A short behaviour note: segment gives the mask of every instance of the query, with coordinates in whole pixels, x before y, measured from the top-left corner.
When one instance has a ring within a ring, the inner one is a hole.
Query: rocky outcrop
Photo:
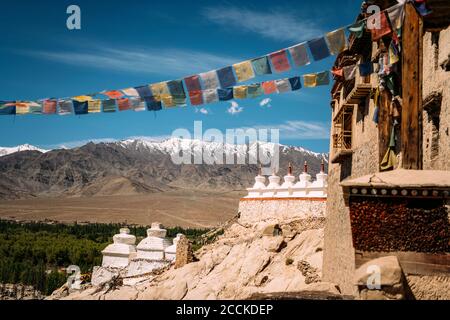
[[[40,300],[45,297],[40,292],[36,290],[31,286],[24,285],[18,284],[0,284],[0,300]]]

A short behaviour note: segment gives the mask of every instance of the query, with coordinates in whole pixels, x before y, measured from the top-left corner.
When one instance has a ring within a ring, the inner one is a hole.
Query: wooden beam
[[[406,7],[405,21],[404,22],[402,64],[402,93],[403,99],[401,125],[401,140],[402,162],[402,168],[407,169],[419,170],[422,169],[422,88],[423,70],[422,66],[423,54],[422,42],[423,30],[423,22],[421,17],[410,2]]]

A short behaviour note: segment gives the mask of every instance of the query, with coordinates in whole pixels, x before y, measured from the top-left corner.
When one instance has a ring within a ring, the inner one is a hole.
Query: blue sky
[[[146,1],[142,0],[112,1],[101,0],[43,1],[18,1],[2,3],[0,62],[0,100],[30,100],[48,97],[65,97],[101,91],[107,89],[117,89],[181,78],[190,75],[215,69],[273,52],[349,24],[354,20],[359,10],[359,3],[351,0],[333,1],[286,1],[282,0],[226,1]],[[204,129],[217,128],[221,130],[246,127],[280,128],[280,143],[301,146],[319,152],[327,152],[329,147],[328,133],[330,119],[329,86],[315,88],[305,88],[296,92],[265,97],[206,105],[202,109],[190,107],[152,112],[121,112],[80,116],[0,116],[0,145],[5,147],[28,143],[46,148],[79,145],[88,141],[105,141],[135,137],[152,137],[156,139],[168,136],[176,129],[185,128],[193,132],[194,121],[202,120]],[[257,82],[331,69],[334,57],[301,68],[295,68],[292,72],[257,78],[249,82]],[[73,3],[79,5],[82,13],[82,30],[71,31],[66,28],[66,8]]]

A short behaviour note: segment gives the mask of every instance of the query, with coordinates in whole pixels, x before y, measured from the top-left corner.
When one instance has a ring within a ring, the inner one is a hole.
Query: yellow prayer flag
[[[29,104],[27,103],[23,103],[20,102],[16,103],[16,114],[28,114],[29,112]]]
[[[337,55],[343,51],[346,45],[346,38],[344,29],[340,29],[334,31],[327,34],[326,37],[328,43],[329,49],[332,55]]]
[[[235,99],[246,99],[247,97],[248,87],[246,86],[237,86],[233,87],[233,94]]]
[[[153,95],[157,101],[161,101],[163,95],[169,95],[169,89],[167,85],[167,82],[162,82],[160,83],[152,84],[150,85]]]
[[[88,113],[100,113],[101,111],[101,100],[92,100],[88,101]]]
[[[316,87],[317,85],[317,75],[315,74],[307,74],[303,76],[304,82],[304,87]]]
[[[171,108],[176,106],[176,104],[172,95],[168,94],[162,94],[161,97],[161,99],[163,103],[165,108]]]
[[[74,97],[73,96],[73,100],[75,100],[79,102],[93,101],[92,100],[94,99],[90,96],[83,95]]]
[[[247,61],[235,64],[233,66],[235,70],[237,76],[238,82],[242,82],[246,81],[255,77],[251,61],[249,60]]]

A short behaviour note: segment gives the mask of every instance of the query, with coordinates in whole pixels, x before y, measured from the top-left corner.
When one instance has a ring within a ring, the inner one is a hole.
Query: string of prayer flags
[[[264,94],[268,95],[270,94],[277,93],[277,87],[275,81],[266,81],[262,83],[262,87],[264,91]]]
[[[77,100],[73,100],[73,105],[74,113],[77,115],[81,115],[88,114],[88,101],[84,101],[82,102]],[[45,102],[44,104],[44,110],[45,108]]]
[[[117,103],[119,111],[123,111],[130,110],[131,108],[130,102],[128,98],[119,98],[121,99],[117,99]]]
[[[362,38],[363,34],[364,35],[366,28],[366,20],[361,20],[352,25],[353,26],[348,27],[349,32],[353,34],[356,38]]]
[[[370,62],[367,62],[359,64],[359,68],[360,76],[364,77],[368,76],[372,74],[374,70],[373,65],[373,63],[369,61]]]
[[[285,93],[291,91],[291,86],[289,80],[290,79],[278,79],[280,80],[275,80],[275,85],[276,83],[278,93]]]
[[[172,80],[167,83],[167,84],[169,91],[173,98],[173,103],[174,101],[175,105],[181,106],[186,104],[186,93],[185,93],[183,85],[182,80]]]
[[[163,95],[169,95],[169,90],[167,84],[167,82],[159,82],[161,83],[152,84],[150,85],[151,89],[153,95],[157,101],[161,101]]]
[[[203,84],[202,87],[203,90],[215,89],[219,87],[219,82],[218,80],[216,71],[208,71],[210,72],[202,73],[199,75],[201,79]]]
[[[225,88],[234,86],[236,83],[236,79],[233,72],[233,68],[230,66],[217,70],[217,76],[219,80],[221,88]]]
[[[58,102],[59,108],[58,114],[61,115],[71,115],[73,112],[73,102],[68,100],[61,100]]]
[[[191,104],[192,105],[196,106],[201,105],[204,103],[203,98],[203,94],[201,90],[196,90],[194,91],[189,91],[189,96]]]
[[[238,63],[233,65],[238,81],[239,82],[244,82],[251,79],[255,77],[255,75],[253,70],[251,61],[243,61],[245,62]]]
[[[199,91],[201,91],[202,90],[200,82],[200,78],[198,75],[195,75],[191,76],[184,78],[184,81],[186,85],[188,92]]]
[[[125,95],[123,93],[117,90],[112,90],[110,91],[105,91],[101,93],[104,95],[105,95],[111,99],[116,99],[121,98]]]
[[[272,74],[271,66],[270,66],[268,57],[266,56],[258,58],[252,60],[252,64],[255,75],[258,76],[270,74]]]
[[[114,99],[109,99],[107,100],[103,100],[102,102],[103,108],[103,112],[109,113],[116,112],[116,100]]]
[[[218,92],[219,101],[228,101],[233,99],[234,97],[233,92],[233,88],[228,88],[220,89],[219,87]]]
[[[261,84],[257,83],[259,84],[254,84],[248,85],[247,90],[247,97],[250,98],[256,98],[262,96],[264,93],[263,88],[262,90]]]
[[[290,48],[289,49],[290,54],[294,63],[296,67],[301,67],[310,64],[310,60],[307,51],[306,43],[302,43],[302,44],[297,45]]]
[[[46,114],[56,114],[57,108],[57,101],[55,100],[45,100],[43,103],[43,113]]]
[[[339,29],[337,30],[326,34],[326,38],[328,43],[329,50],[332,55],[337,55],[343,51],[346,45],[346,38],[344,29]]]
[[[293,91],[300,90],[301,88],[301,84],[300,77],[296,76],[298,77],[295,77],[289,78],[289,81],[291,86],[291,90]]]
[[[319,61],[324,59],[330,56],[330,52],[328,46],[324,37],[323,37],[308,41],[308,45],[313,56],[315,61]]]
[[[351,65],[349,66],[343,67],[343,72],[345,81],[346,80],[351,80],[355,78],[356,77],[356,73],[357,67],[356,65]]]
[[[234,87],[233,88],[233,94],[235,99],[246,99],[247,97],[247,86],[236,86]]]
[[[280,73],[288,71],[291,69],[286,50],[282,50],[273,53],[269,55],[271,61],[274,68],[276,72]]]
[[[372,41],[377,41],[383,37],[392,33],[392,30],[387,16],[387,12],[383,11],[383,12],[374,15],[368,18],[367,23],[369,25],[373,27],[370,29],[372,36]]]
[[[101,100],[90,100],[92,101],[88,101],[88,113],[100,113],[101,111]]]
[[[211,89],[203,91],[203,95],[204,103],[207,104],[213,103],[219,101],[219,99],[217,89]]]

